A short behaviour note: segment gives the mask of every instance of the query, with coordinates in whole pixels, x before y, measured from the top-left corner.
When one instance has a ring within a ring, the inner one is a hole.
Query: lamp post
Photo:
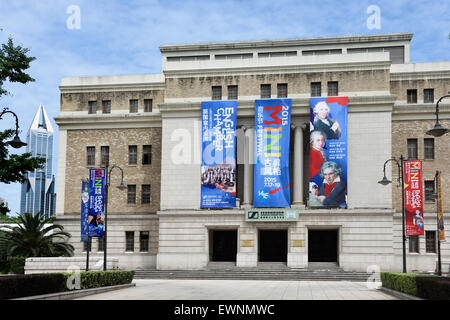
[[[427,134],[435,137],[439,137],[445,134],[450,131],[450,130],[441,126],[439,122],[439,103],[445,98],[450,97],[450,95],[445,95],[438,99],[437,103],[436,104],[436,112],[435,110],[436,118],[436,123],[434,128],[429,130],[426,132]]]
[[[402,245],[403,267],[403,273],[406,273],[406,246],[405,223],[405,216],[404,193],[404,187],[403,164],[404,160],[402,154],[400,157],[400,162],[395,158],[388,159],[384,164],[383,172],[384,176],[378,183],[385,185],[389,184],[392,182],[386,178],[386,164],[391,161],[393,161],[397,164],[398,168],[398,179],[399,185],[401,181],[402,197]]]
[[[18,135],[19,133],[19,131],[18,118],[16,114],[8,109],[9,108],[4,108],[2,112],[0,114],[0,119],[2,119],[2,116],[7,113],[10,113],[15,117],[16,121],[16,134],[12,141],[7,141],[6,143],[13,147],[17,149],[27,145],[27,143],[21,141]]]
[[[105,186],[105,206],[104,210],[105,214],[104,227],[104,235],[103,239],[104,247],[104,257],[103,270],[106,271],[107,269],[107,218],[108,198],[108,194],[110,181],[111,173],[114,168],[117,168],[121,170],[121,182],[119,186],[116,187],[120,190],[124,190],[126,187],[123,182],[123,175],[124,177],[123,169],[116,165],[114,165],[108,170],[108,161],[106,161],[105,170],[106,177]]]

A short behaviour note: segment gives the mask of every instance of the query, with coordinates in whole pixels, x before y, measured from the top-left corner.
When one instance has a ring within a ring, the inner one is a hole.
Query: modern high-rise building
[[[27,135],[27,152],[31,153],[33,157],[40,157],[46,159],[45,165],[41,168],[27,173],[27,181],[22,185],[21,196],[21,202],[20,213],[31,212],[35,214],[40,212],[44,212],[46,217],[54,216],[56,200],[54,175],[52,173],[53,147],[53,129],[44,107],[40,104]]]

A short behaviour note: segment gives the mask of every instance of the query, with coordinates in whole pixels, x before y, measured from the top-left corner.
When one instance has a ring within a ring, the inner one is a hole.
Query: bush
[[[1,258],[0,256],[0,273],[3,274],[7,274],[10,270],[10,266],[9,261],[5,258]]]
[[[419,274],[409,273],[387,272],[382,272],[381,275],[382,286],[386,288],[392,289],[398,291],[411,295],[417,296],[416,278]]]
[[[418,296],[425,299],[440,300],[450,300],[450,278],[444,277],[416,277]]]
[[[81,289],[86,289],[102,287],[119,285],[131,283],[134,277],[134,271],[112,270],[114,271],[96,271],[80,272]],[[65,273],[66,280],[74,273]]]
[[[18,275],[6,276],[0,277],[0,299],[9,299],[52,293],[64,291],[65,282],[65,278],[63,274],[53,273],[55,274],[40,274]]]
[[[11,257],[9,262],[10,264],[10,271],[14,273],[15,274],[24,274],[25,260],[27,259],[23,257]]]

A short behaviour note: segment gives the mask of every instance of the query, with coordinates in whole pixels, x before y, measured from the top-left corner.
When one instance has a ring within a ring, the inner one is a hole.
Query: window
[[[152,99],[144,99],[144,112],[152,112],[152,101],[153,103]]]
[[[89,109],[88,112],[90,114],[96,114],[97,108],[97,101],[89,101],[88,104]]]
[[[244,53],[242,54],[219,54],[215,55],[215,60],[227,60],[244,59],[249,59],[253,58],[253,53]]]
[[[212,86],[212,100],[221,100],[222,98],[222,87],[220,86]]]
[[[101,166],[103,167],[109,164],[109,146],[101,146]]]
[[[87,147],[87,166],[95,166],[95,148],[94,146],[91,146]]]
[[[287,89],[288,91],[288,85],[285,83],[281,84],[277,84],[277,97],[280,98],[287,98],[288,94]]]
[[[424,141],[424,158],[427,159],[434,159],[434,138],[425,138]]]
[[[419,253],[419,236],[409,236],[409,252],[412,253]]]
[[[417,139],[407,139],[408,158],[410,160],[414,160],[418,158],[417,145]]]
[[[417,103],[417,89],[408,89],[407,92],[407,103]]]
[[[321,82],[311,82],[311,96],[314,97],[320,97],[321,95]]]
[[[328,81],[328,96],[338,96],[338,82],[334,81],[330,81],[329,83]]]
[[[236,85],[231,85],[229,86],[228,87],[228,100],[237,100],[238,98],[238,86]]]
[[[424,89],[423,93],[424,95],[424,103],[434,103],[434,89]]]
[[[147,231],[141,231],[140,234],[140,252],[147,252],[149,249],[149,232]]]
[[[103,252],[104,250],[104,238],[98,238],[98,246],[97,251],[99,252]]]
[[[138,100],[136,99],[130,99],[130,113],[137,113],[138,111]]]
[[[142,189],[141,192],[142,192],[141,196],[141,200],[142,204],[150,204],[151,198],[151,189],[150,185],[142,185]]]
[[[135,146],[129,146],[129,165],[136,165],[137,163],[137,146],[133,145]]]
[[[342,54],[342,49],[328,49],[324,50],[303,50],[302,53],[303,56],[323,55],[340,54]]]
[[[151,164],[152,156],[152,146],[150,145],[144,145],[143,147],[142,160],[142,164],[145,165]]]
[[[125,232],[126,238],[126,251],[130,251],[133,252],[134,250],[134,232],[132,231],[127,231]]]
[[[270,99],[271,97],[271,85],[269,84],[261,84],[261,98],[266,98]]]
[[[435,185],[434,180],[427,180],[429,181],[424,181],[425,190],[424,191],[425,201],[434,201],[434,199],[433,195],[435,191]]]
[[[426,252],[429,253],[435,253],[437,252],[436,247],[436,231],[425,231],[426,247]]]
[[[109,100],[103,100],[102,103],[102,113],[107,114],[111,113],[111,101]]]
[[[127,185],[127,204],[136,204],[136,185]]]
[[[92,239],[91,241],[87,240],[89,241],[83,242],[83,251],[86,252],[87,252],[88,248],[89,245],[89,252],[93,251],[92,250],[92,245],[91,243]]]
[[[297,56],[297,51],[289,51],[285,52],[264,52],[258,53],[258,57],[260,58],[277,57],[284,57],[293,56]]]

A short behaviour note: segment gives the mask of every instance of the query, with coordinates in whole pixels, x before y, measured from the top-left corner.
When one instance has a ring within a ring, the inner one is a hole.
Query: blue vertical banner
[[[237,101],[209,101],[201,103],[202,127],[202,154],[201,177],[201,208],[211,208],[236,207],[236,125]]]
[[[310,99],[310,127],[309,196],[308,205],[311,207],[347,207],[347,151],[348,97],[319,97]]]
[[[255,100],[255,155],[253,207],[290,207],[289,161],[289,149],[290,135],[291,99],[267,99],[263,100]]]
[[[88,214],[89,192],[89,182],[84,180],[82,182],[81,203],[81,241],[83,242],[87,242],[88,240]]]
[[[88,237],[103,237],[104,227],[104,216],[105,194],[105,169],[90,169],[89,174],[89,192],[88,215]]]

